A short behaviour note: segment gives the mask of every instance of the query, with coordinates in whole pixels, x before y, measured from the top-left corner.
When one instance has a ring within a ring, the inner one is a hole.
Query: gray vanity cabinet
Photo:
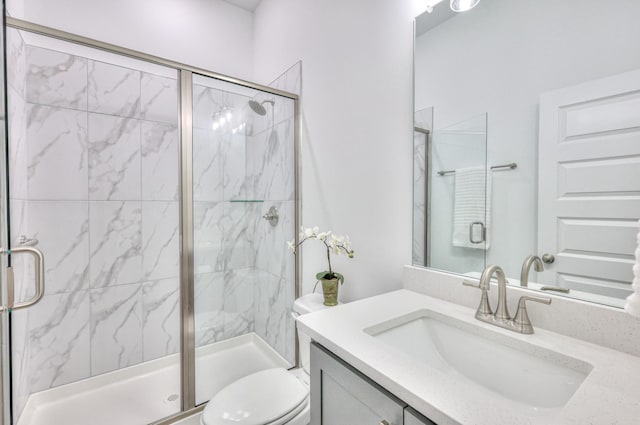
[[[398,399],[319,345],[314,343],[311,350],[311,425],[376,425],[381,424],[402,425],[405,403]]]
[[[406,407],[404,413],[404,425],[435,425],[435,423],[426,418],[420,414],[410,407]]]
[[[313,343],[311,349],[311,425],[434,425],[429,421],[421,421],[418,415],[407,409],[407,405],[374,382],[317,343]]]

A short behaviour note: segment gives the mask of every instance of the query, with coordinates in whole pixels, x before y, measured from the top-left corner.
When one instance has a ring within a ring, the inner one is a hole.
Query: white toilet
[[[221,390],[209,401],[202,414],[200,422],[204,425],[308,425],[310,421],[309,390],[310,356],[311,338],[298,330],[298,335],[302,368],[287,370],[283,368],[268,369],[251,374],[234,382]],[[323,297],[318,294],[309,294],[296,300],[293,307],[294,317],[327,308],[323,303]]]

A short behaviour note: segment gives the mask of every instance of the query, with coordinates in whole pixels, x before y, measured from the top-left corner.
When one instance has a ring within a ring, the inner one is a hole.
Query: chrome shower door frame
[[[7,247],[9,242],[8,223],[9,216],[8,175],[8,144],[7,109],[6,34],[5,25],[6,19],[4,11],[6,2],[2,1],[2,31],[0,43],[2,50],[0,60],[2,68],[2,102],[0,113],[2,140],[0,150],[0,160],[3,164],[0,168],[0,246]],[[11,425],[11,399],[10,395],[11,359],[9,325],[9,312],[3,308],[0,312],[0,425]],[[8,256],[1,255],[0,260],[0,304],[4,306],[8,305],[9,297],[7,283],[9,260]]]
[[[179,91],[178,108],[180,141],[180,214],[179,218],[180,238],[180,310],[181,324],[180,328],[181,380],[181,412],[159,420],[153,425],[168,425],[204,409],[205,405],[196,405],[194,302],[194,271],[193,190],[193,133],[192,129],[193,117],[193,98],[192,93],[193,75],[197,74],[294,100],[294,127],[295,229],[295,243],[300,242],[297,230],[300,226],[300,169],[300,112],[298,95],[259,84],[144,53],[11,17],[5,16],[4,32],[8,27],[61,40],[175,69],[178,73]],[[10,409],[10,379],[10,371],[6,366],[10,359],[10,348],[3,343],[0,369],[2,410],[0,425],[11,425],[9,416],[3,414]],[[296,255],[295,264],[295,298],[300,295],[300,258]],[[0,335],[3,339],[8,328],[7,312],[0,312]],[[296,364],[300,363],[298,341],[296,334]],[[8,201],[8,192],[5,186],[1,195]],[[6,239],[8,234],[0,228],[0,237]],[[4,284],[4,273],[1,274],[0,284]],[[1,213],[8,215],[8,210]],[[6,107],[6,93],[4,101]]]

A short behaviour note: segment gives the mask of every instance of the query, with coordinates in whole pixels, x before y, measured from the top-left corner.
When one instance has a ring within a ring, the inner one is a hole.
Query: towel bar
[[[510,163],[508,164],[492,166],[491,165],[490,169],[495,171],[508,170],[512,170],[516,168],[517,168],[517,163]],[[437,174],[441,176],[447,175],[450,174],[455,174],[456,170],[448,170],[444,171],[438,171]]]

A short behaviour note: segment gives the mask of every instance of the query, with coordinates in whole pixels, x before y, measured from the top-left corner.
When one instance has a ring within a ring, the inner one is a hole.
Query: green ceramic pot
[[[327,279],[321,278],[323,292],[324,298],[324,305],[329,306],[334,306],[338,304],[337,298],[338,298],[339,279],[337,278],[331,279]]]

